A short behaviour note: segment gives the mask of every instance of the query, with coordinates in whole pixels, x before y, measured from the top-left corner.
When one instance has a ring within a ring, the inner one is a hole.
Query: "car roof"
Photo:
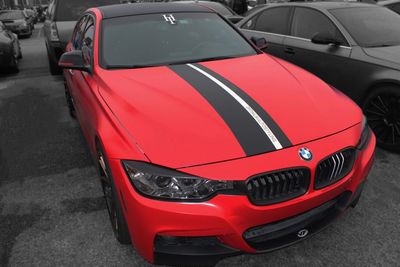
[[[149,14],[168,13],[191,12],[200,12],[215,13],[215,11],[203,6],[197,4],[193,4],[167,3],[135,3],[133,4],[122,4],[99,7],[98,8],[101,12],[104,19],[127,16]]]
[[[305,6],[312,7],[316,9],[323,10],[336,9],[343,8],[364,7],[377,7],[377,5],[367,3],[355,2],[342,2],[336,1],[338,2],[332,1],[319,1],[315,2],[296,2],[276,3],[266,4],[264,8],[261,9],[272,7],[275,6]]]

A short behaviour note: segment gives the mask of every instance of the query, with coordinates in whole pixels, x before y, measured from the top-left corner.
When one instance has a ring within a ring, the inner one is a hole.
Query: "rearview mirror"
[[[262,38],[256,37],[251,37],[250,41],[251,40],[260,50],[262,50],[268,47],[266,39],[261,37]]]
[[[78,70],[88,72],[90,72],[90,66],[86,65],[85,61],[83,57],[83,54],[81,50],[76,50],[68,52],[62,54],[58,64],[61,68]]]
[[[329,33],[316,33],[311,40],[311,42],[317,44],[328,45],[332,44],[333,45],[337,45],[337,46],[341,44],[342,43]]]

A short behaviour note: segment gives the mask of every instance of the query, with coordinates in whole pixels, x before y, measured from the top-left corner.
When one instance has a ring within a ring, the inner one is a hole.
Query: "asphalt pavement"
[[[0,266],[150,266],[135,251],[132,247],[119,245],[113,236],[100,186],[82,134],[76,121],[70,118],[65,104],[62,77],[53,76],[49,74],[44,40],[40,31],[41,25],[37,25],[32,38],[20,40],[24,57],[20,63],[21,72],[17,74],[9,75],[0,73]],[[351,209],[323,232],[293,246],[268,254],[239,256],[221,261],[217,266],[280,266],[400,266],[400,156],[377,149],[376,162],[361,200],[356,209]]]

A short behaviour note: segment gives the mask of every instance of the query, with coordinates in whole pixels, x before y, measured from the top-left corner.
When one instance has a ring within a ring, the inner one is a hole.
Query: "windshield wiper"
[[[189,60],[185,60],[173,62],[172,62],[167,65],[176,65],[185,64],[201,62],[210,61],[222,60],[227,59],[232,59],[237,57],[235,56],[218,56],[216,57],[210,57],[197,59]]]
[[[107,64],[106,69],[128,69],[145,68],[154,67],[163,66],[161,65],[108,65]]]
[[[375,44],[373,45],[367,46],[367,48],[372,48],[387,47],[394,46],[394,44]]]
[[[216,57],[210,57],[197,59],[189,60],[175,61],[175,62],[159,64],[149,65],[144,65],[146,64],[140,65],[108,65],[107,64],[106,69],[132,69],[141,68],[156,67],[161,66],[176,65],[194,63],[200,62],[211,61],[219,60],[236,58],[236,56],[220,56]]]

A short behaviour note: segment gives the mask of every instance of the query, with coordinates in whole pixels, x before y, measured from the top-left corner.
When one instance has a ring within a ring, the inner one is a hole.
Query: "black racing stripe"
[[[281,128],[279,126],[267,112],[252,98],[245,92],[231,82],[220,75],[202,65],[198,64],[192,64],[202,70],[208,73],[223,83],[227,86],[243,99],[254,111],[258,114],[271,130],[281,144],[283,148],[292,146],[292,144]]]
[[[214,82],[202,74],[187,65],[174,65],[169,68],[186,81],[204,97],[222,118],[231,130],[240,144],[247,156],[249,156],[264,153],[276,150],[272,143],[257,123],[251,116],[234,98],[221,88]]]

